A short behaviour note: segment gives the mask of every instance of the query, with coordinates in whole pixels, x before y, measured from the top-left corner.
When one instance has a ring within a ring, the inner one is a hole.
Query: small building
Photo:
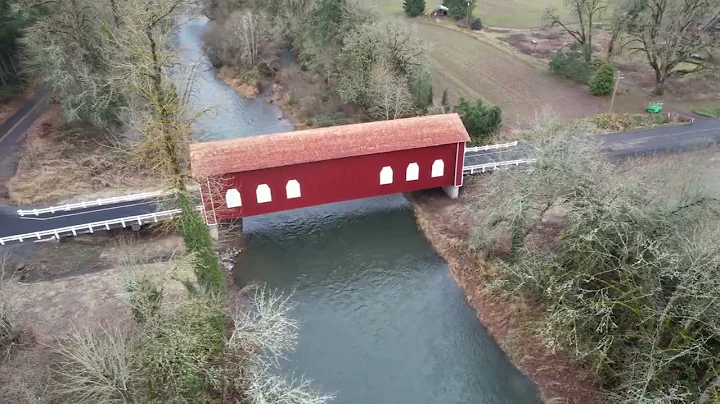
[[[453,197],[457,197],[457,191],[462,184],[465,144],[470,139],[458,115],[447,114],[396,120],[365,123],[219,141],[191,144],[190,151],[193,176],[201,182],[203,202],[208,223],[215,224],[244,217],[356,199],[442,187]]]
[[[445,6],[441,5],[432,10],[431,16],[434,17],[447,17],[449,12],[449,8]]]

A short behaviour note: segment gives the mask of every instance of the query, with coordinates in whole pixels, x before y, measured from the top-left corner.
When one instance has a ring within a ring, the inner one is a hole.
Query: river
[[[403,195],[393,195],[280,213],[245,219],[246,248],[233,269],[239,286],[261,281],[271,287],[293,292],[294,314],[301,322],[298,349],[284,361],[283,368],[288,374],[305,375],[322,391],[336,394],[335,404],[396,403],[400,404],[491,403],[539,403],[536,387],[512,365],[478,320],[472,308],[467,305],[463,293],[450,276],[446,262],[434,252],[418,230],[411,208]],[[255,135],[293,130],[287,121],[277,119],[280,110],[263,100],[247,100],[219,81],[202,50],[200,37],[207,22],[203,19],[189,21],[180,27],[178,38],[182,65],[200,64],[192,93],[195,111],[217,106],[213,114],[197,122],[203,140]]]

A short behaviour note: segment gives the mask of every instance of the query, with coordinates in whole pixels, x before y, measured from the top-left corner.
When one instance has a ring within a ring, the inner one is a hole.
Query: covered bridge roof
[[[447,114],[414,118],[356,124],[226,140],[191,144],[190,151],[193,176],[200,177],[218,175],[313,162],[442,145],[470,141],[469,137],[458,115],[454,114]]]

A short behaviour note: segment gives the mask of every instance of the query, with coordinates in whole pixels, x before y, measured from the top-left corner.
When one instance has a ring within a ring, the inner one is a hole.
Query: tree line
[[[279,48],[287,47],[294,51],[303,69],[319,75],[344,102],[360,108],[368,118],[379,120],[395,119],[419,115],[450,112],[454,108],[449,105],[446,91],[441,100],[436,99],[424,47],[413,30],[402,22],[386,19],[373,10],[353,1],[339,0],[319,0],[311,2],[301,0],[239,1],[213,0],[207,7],[206,14],[215,20],[217,25],[207,38],[209,52],[221,64],[229,64],[240,68],[244,71],[258,71],[262,74],[273,74]],[[502,122],[499,108],[485,105],[482,101],[470,102],[463,101],[455,109],[461,114],[475,141],[481,143],[497,132]]]
[[[205,220],[197,210],[189,186],[201,179],[190,178],[188,152],[195,115],[189,112],[188,104],[192,73],[170,73],[176,59],[170,40],[182,14],[192,9],[193,3],[183,0],[71,0],[65,1],[19,0],[11,7],[38,11],[17,42],[22,48],[25,68],[48,86],[67,123],[82,128],[84,135],[109,134],[119,148],[161,186],[172,191],[183,216],[173,224],[185,240],[186,252],[174,265],[187,269],[195,278],[181,278],[188,292],[181,304],[162,306],[163,285],[144,278],[134,279],[125,285],[125,291],[137,324],[137,331],[130,334],[111,324],[101,332],[79,330],[55,347],[58,355],[57,372],[53,371],[52,392],[61,401],[85,403],[108,402],[220,402],[237,399],[260,403],[271,402],[323,403],[330,397],[315,392],[304,379],[296,383],[276,376],[272,365],[282,353],[294,348],[297,332],[296,323],[287,317],[288,300],[260,287],[244,298],[249,303],[235,313],[236,302],[220,267]]]
[[[716,48],[720,42],[720,4],[714,0],[620,0],[611,2],[607,0],[570,0],[565,4],[573,20],[572,25],[555,8],[548,8],[545,18],[550,27],[558,26],[573,37],[584,61],[588,64],[593,60],[593,34],[598,29],[597,22],[604,13],[611,13],[612,19],[610,30],[611,37],[608,47],[608,59],[625,50],[642,55],[655,74],[655,94],[663,95],[667,79],[680,73],[677,69],[681,64],[689,61],[696,55]],[[556,63],[569,59],[578,59],[575,54],[560,52],[555,59]],[[568,62],[578,67],[579,62]],[[701,71],[702,65],[696,69]]]

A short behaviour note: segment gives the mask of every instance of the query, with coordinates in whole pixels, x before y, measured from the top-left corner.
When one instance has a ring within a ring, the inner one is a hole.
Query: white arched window
[[[270,202],[272,201],[272,197],[270,187],[266,184],[262,184],[257,187],[256,191],[257,203],[265,203]]]
[[[290,199],[297,198],[301,197],[301,191],[299,182],[296,180],[291,180],[287,182],[286,187],[286,191],[287,199]]]
[[[241,207],[242,205],[241,195],[237,189],[228,189],[225,196],[226,204],[228,208],[232,208]]]
[[[444,175],[444,161],[441,159],[439,159],[434,161],[432,167],[431,176],[432,178],[441,177]]]
[[[386,167],[383,167],[380,173],[380,185],[392,184],[393,182],[393,172],[392,167],[388,166],[384,166]]]
[[[419,179],[419,165],[416,163],[410,163],[407,168],[406,173],[406,181],[415,181]]]

